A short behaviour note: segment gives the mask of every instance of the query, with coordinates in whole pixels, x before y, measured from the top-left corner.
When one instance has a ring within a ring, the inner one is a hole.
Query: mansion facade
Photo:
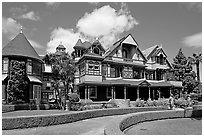
[[[149,99],[168,98],[173,90],[177,89],[182,90],[182,83],[178,81],[167,81],[166,74],[173,68],[168,60],[167,55],[161,46],[156,45],[145,50],[141,51],[139,46],[131,34],[129,34],[116,42],[106,50],[105,50],[101,44],[98,40],[92,43],[85,41],[84,43],[79,39],[74,47],[76,68],[77,70],[75,74],[75,84],[82,99],[90,99],[94,101],[102,101],[112,99],[129,99],[134,102],[138,97],[145,100]]]
[[[110,99],[129,99],[134,102],[138,97],[145,100],[149,99],[168,98],[173,90],[182,90],[182,83],[179,81],[168,81],[166,77],[167,73],[172,69],[173,69],[169,61],[166,53],[161,46],[156,45],[147,49],[142,51],[137,43],[131,34],[129,34],[116,42],[106,50],[97,39],[95,42],[91,43],[87,41],[83,42],[79,39],[74,47],[74,51],[76,68],[74,83],[74,86],[79,94],[81,99],[90,99],[94,101],[106,101]],[[17,60],[25,63],[26,77],[29,86],[26,92],[28,102],[32,100],[37,100],[40,102],[47,102],[50,98],[57,97],[51,88],[52,70],[51,66],[48,66],[37,53],[23,33],[21,32],[2,49],[2,99],[7,101],[7,86],[10,74],[10,69],[9,65],[12,60]],[[66,48],[61,44],[56,47],[56,55],[66,51]],[[62,88],[63,84],[58,88]]]

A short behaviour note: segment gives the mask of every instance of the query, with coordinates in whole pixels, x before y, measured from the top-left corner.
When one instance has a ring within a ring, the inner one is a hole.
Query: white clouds
[[[202,12],[202,2],[183,2],[178,4],[180,4],[180,5],[185,7],[190,10],[194,9],[200,12]]]
[[[185,37],[182,42],[185,46],[191,47],[198,48],[202,47],[202,32],[189,36]]]
[[[17,21],[12,18],[6,18],[2,17],[2,28],[3,34],[5,34],[9,39],[13,39],[20,31],[20,24],[16,22]]]
[[[126,4],[122,3],[121,9],[118,11],[108,5],[102,7],[98,9],[96,9],[91,13],[85,13],[85,15],[78,21],[77,25],[78,31],[82,33],[86,36],[94,38],[99,37],[101,38],[101,40],[105,39],[112,43],[115,42],[116,39],[118,35],[124,32],[129,30],[139,23],[133,18],[128,9]],[[103,44],[103,42],[108,44],[107,41],[102,41]]]
[[[120,34],[131,29],[136,25],[138,24],[138,23],[135,18],[131,15],[125,3],[122,3],[120,10],[117,11],[113,8],[108,5],[102,7],[94,10],[90,13],[86,13],[83,17],[79,19],[76,25],[77,30],[75,31],[72,29],[65,29],[61,27],[57,28],[53,30],[50,37],[50,41],[47,44],[47,51],[50,52],[55,52],[56,47],[60,44],[61,40],[63,44],[67,49],[67,51],[71,54],[72,50],[73,52],[73,47],[76,43],[79,38],[81,38],[83,42],[85,38],[90,40],[90,43],[94,38],[99,38],[99,40],[105,48],[107,48],[113,44],[117,39]]]
[[[47,2],[45,3],[47,7],[50,7],[54,9],[58,8],[60,6],[60,2]]]
[[[34,21],[36,21],[40,20],[40,16],[36,13],[33,11],[29,11],[28,13],[28,8],[25,4],[23,7],[24,8],[14,7],[16,8],[13,7],[9,9],[11,10],[9,10],[12,14],[13,18],[18,19],[26,19]]]
[[[69,52],[70,55],[73,50],[73,47],[76,43],[79,38],[81,38],[83,42],[83,39],[79,33],[73,31],[75,30],[71,29],[65,29],[61,27],[57,27],[59,28],[54,29],[51,34],[50,39],[50,40],[47,44],[47,52],[52,52],[52,53],[56,51],[56,47],[60,44],[61,41],[62,43],[66,48],[66,51]]]
[[[31,11],[29,12],[24,14],[18,17],[20,20],[20,18],[25,19],[30,19],[31,20],[36,21],[40,20],[40,16],[36,15],[37,14],[33,12],[35,11]]]
[[[6,35],[7,38],[11,40],[20,32],[20,26],[21,26],[17,21],[12,18],[8,18],[2,17],[2,31],[4,35]],[[29,43],[30,42],[33,47],[38,48],[42,48],[43,46],[36,42],[28,38]]]

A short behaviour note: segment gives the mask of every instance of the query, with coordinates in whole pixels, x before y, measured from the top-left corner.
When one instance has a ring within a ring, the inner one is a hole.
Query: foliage
[[[188,104],[187,100],[184,100],[186,99],[182,97],[180,98],[175,100],[174,105],[177,107],[185,108]]]
[[[27,94],[26,96],[28,83],[26,80],[26,72],[25,67],[26,69],[25,62],[15,61],[17,60],[12,60],[10,64],[10,71],[8,83],[7,87],[8,97],[8,103],[12,103],[14,104],[19,103],[23,103],[27,101]]]
[[[60,54],[54,53],[48,54],[44,57],[44,61],[49,65],[51,65],[52,69],[52,86],[53,90],[57,93],[59,99],[59,103],[62,103],[63,101],[62,97],[63,98],[67,98],[69,92],[74,90],[72,84],[74,80],[74,76],[75,68],[73,60],[71,58],[68,53],[63,52]],[[63,84],[63,89],[61,90],[59,90],[59,85],[62,84]]]
[[[201,61],[202,63],[202,53],[196,54],[194,52],[193,57],[188,57],[189,62],[190,60],[191,65],[194,64],[196,65],[197,75],[197,80],[200,81],[200,72],[199,74],[200,70],[199,69],[201,68],[199,68]]]
[[[174,59],[173,58],[173,62],[172,64],[174,68],[174,72],[175,80],[179,81],[183,81],[185,77],[185,76],[187,73],[191,73],[189,72],[193,69],[192,68],[187,59],[184,55],[181,48],[180,49],[178,53]]]
[[[139,99],[136,99],[135,103],[135,107],[144,107],[144,101],[138,98]]]
[[[68,94],[68,100],[71,102],[79,102],[80,99],[78,94],[76,93],[72,93]]]

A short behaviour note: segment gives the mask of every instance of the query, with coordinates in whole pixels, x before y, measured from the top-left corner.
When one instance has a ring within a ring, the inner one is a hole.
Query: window
[[[27,72],[28,74],[32,74],[32,60],[29,60],[28,58],[27,63]]]
[[[103,76],[107,76],[107,65],[105,64],[103,64],[102,69],[102,74]]]
[[[112,94],[111,87],[108,87],[106,91],[106,97],[108,98],[112,98]]]
[[[88,63],[88,72],[86,72],[86,74],[93,75],[101,75],[100,64],[99,62],[95,61],[90,61],[86,62]]]
[[[3,73],[8,73],[8,62],[9,62],[8,58],[4,58],[3,63],[3,68],[2,66],[3,70]]]
[[[85,73],[85,62],[82,62],[79,66],[80,71],[80,75],[84,75]]]
[[[98,47],[94,47],[93,51],[95,54],[99,54],[100,52],[99,48]]]
[[[132,69],[131,67],[124,67],[123,76],[125,78],[133,78],[133,74]]]
[[[141,77],[140,76],[140,72],[141,74],[140,70],[135,69],[134,71],[133,69],[133,78],[136,79],[140,79]]]
[[[111,65],[110,72],[110,77],[115,77],[116,76],[115,73],[115,68],[112,66]]]
[[[159,57],[160,59],[159,64],[163,65],[163,55],[161,53]]]
[[[123,58],[127,58],[127,52],[124,48],[122,51],[122,56]]]
[[[33,85],[33,99],[41,99],[41,86],[37,85]]]
[[[97,87],[89,87],[89,97],[92,98],[97,98]]]

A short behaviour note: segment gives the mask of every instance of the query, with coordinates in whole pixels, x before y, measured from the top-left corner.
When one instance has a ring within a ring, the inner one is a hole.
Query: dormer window
[[[122,51],[122,56],[123,58],[127,58],[127,52],[124,48]]]
[[[100,51],[98,47],[94,47],[93,50],[94,53],[96,54],[100,54]]]

